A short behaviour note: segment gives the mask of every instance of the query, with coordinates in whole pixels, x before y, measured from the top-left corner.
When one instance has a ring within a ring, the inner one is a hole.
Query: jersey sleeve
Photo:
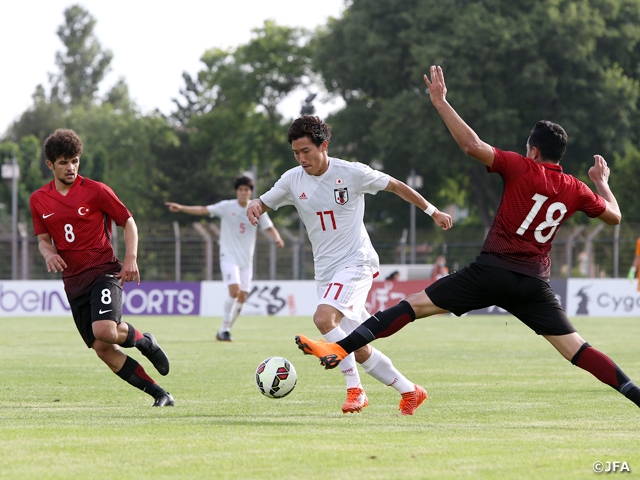
[[[209,213],[209,217],[211,218],[216,217],[221,217],[225,214],[224,207],[224,201],[219,202],[214,204],[208,205],[206,207]]]
[[[102,209],[118,226],[123,227],[126,222],[132,215],[131,213],[108,185],[100,183],[99,198]]]
[[[265,205],[273,210],[276,210],[282,206],[287,205],[292,205],[293,201],[290,187],[292,175],[290,170],[281,176],[280,178],[269,191],[260,196],[260,199]]]
[[[494,159],[493,164],[489,167],[488,165],[486,168],[489,173],[497,173],[503,177],[506,180],[519,177],[525,173],[527,169],[527,161],[525,157],[515,152],[504,151],[494,147]]]
[[[37,207],[38,202],[37,200],[38,192],[36,192],[30,196],[30,206],[31,214],[34,230],[34,235],[38,235],[43,234],[48,232],[42,220],[41,215]]]
[[[266,212],[260,216],[259,222],[259,226],[262,230],[266,230],[272,227],[273,227],[273,223],[269,216],[267,212]]]
[[[604,213],[606,209],[606,201],[602,197],[595,193],[585,184],[577,179],[579,187],[579,193],[578,197],[581,203],[580,208],[578,208],[591,218],[598,217]]]
[[[390,178],[388,174],[372,169],[367,165],[360,163],[356,163],[362,174],[361,190],[363,193],[374,194],[384,189],[388,186]]]

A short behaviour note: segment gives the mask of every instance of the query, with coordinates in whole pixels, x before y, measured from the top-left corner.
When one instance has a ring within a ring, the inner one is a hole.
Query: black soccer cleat
[[[169,392],[165,392],[159,396],[155,398],[154,404],[151,406],[156,407],[174,406],[175,402],[174,399]]]
[[[137,347],[144,356],[148,358],[161,375],[165,376],[169,373],[170,367],[169,360],[168,358],[151,333],[145,333],[142,335],[149,340],[149,347]]]
[[[221,333],[219,331],[216,335],[216,340],[226,342],[232,342],[232,339],[229,331],[225,331]]]
[[[320,363],[326,370],[331,369],[332,369],[338,366],[341,361],[341,359],[335,354],[330,354],[320,358]]]

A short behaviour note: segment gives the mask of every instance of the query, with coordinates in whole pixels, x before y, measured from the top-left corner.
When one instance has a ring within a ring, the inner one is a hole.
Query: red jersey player
[[[603,157],[594,155],[594,166],[589,169],[589,177],[595,184],[598,194],[593,193],[582,181],[563,173],[559,164],[566,150],[567,136],[561,126],[547,121],[536,122],[527,143],[526,156],[497,149],[482,141],[447,102],[444,76],[441,67],[431,66],[430,77],[424,76],[432,102],[454,138],[465,153],[483,163],[489,171],[501,175],[504,181],[503,197],[480,254],[472,264],[433,283],[423,291],[411,295],[397,305],[368,319],[347,337],[335,343],[316,342],[300,334],[296,338],[299,348],[320,358],[325,368],[333,368],[349,353],[378,338],[391,335],[415,319],[448,312],[459,316],[469,311],[496,305],[508,311],[552,344],[565,358],[615,389],[640,407],[640,389],[608,356],[592,347],[578,334],[548,284],[551,242],[560,224],[576,212],[581,211],[610,225],[619,224],[621,217],[619,206],[608,184],[610,171]]]
[[[30,198],[31,213],[40,251],[44,258],[49,272],[61,271],[66,293],[78,331],[89,348],[93,348],[100,359],[119,377],[155,398],[153,406],[174,406],[174,398],[156,383],[136,360],[123,353],[120,347],[135,347],[150,360],[159,373],[166,376],[169,371],[169,360],[150,333],[142,334],[130,324],[122,321],[122,285],[128,281],[141,282],[136,259],[138,242],[137,226],[130,212],[107,185],[77,175],[84,144],[73,130],[57,129],[44,143],[46,163],[53,174],[53,180],[32,194]],[[123,263],[116,258],[110,241],[112,220],[124,229],[126,252]]]

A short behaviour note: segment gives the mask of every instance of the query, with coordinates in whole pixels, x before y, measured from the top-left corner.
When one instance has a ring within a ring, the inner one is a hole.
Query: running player
[[[44,142],[45,162],[53,174],[53,180],[32,194],[30,198],[30,205],[35,234],[38,240],[39,250],[44,258],[49,272],[62,272],[62,277],[77,329],[88,347],[93,349],[101,360],[119,377],[153,397],[155,407],[174,406],[174,399],[151,378],[137,361],[122,352],[121,347],[128,348],[135,347],[148,358],[161,375],[169,374],[169,360],[150,333],[142,334],[130,324],[121,321],[122,307],[122,284],[132,281],[140,284],[140,275],[137,263],[138,236],[136,224],[130,212],[107,185],[78,175],[83,145],[81,140],[73,130],[58,129]],[[123,263],[116,258],[110,241],[112,220],[123,229],[126,251]]]
[[[182,212],[193,215],[216,217],[221,218],[220,235],[220,267],[223,280],[228,289],[229,294],[224,303],[222,324],[216,335],[216,340],[231,342],[230,330],[241,311],[251,286],[253,271],[253,258],[256,244],[257,228],[247,222],[246,209],[252,196],[254,185],[251,178],[244,176],[236,178],[234,186],[236,194],[236,199],[230,200],[224,200],[215,204],[204,206],[187,206],[172,202],[165,202],[171,212]],[[261,229],[265,230],[279,247],[283,247],[284,243],[278,231],[274,226],[269,216],[266,215],[260,219],[259,225]]]
[[[319,301],[313,320],[326,341],[334,342],[342,339],[370,315],[365,311],[365,302],[374,277],[378,274],[379,260],[364,226],[365,194],[375,194],[382,190],[393,192],[406,201],[417,206],[431,216],[438,226],[446,230],[452,226],[451,217],[430,204],[416,191],[387,174],[372,169],[366,165],[329,157],[328,150],[331,134],[331,128],[316,116],[302,116],[294,121],[287,135],[295,157],[300,165],[287,171],[270,190],[250,203],[247,212],[249,220],[255,225],[266,211],[286,205],[294,205],[304,223],[313,249],[315,276]],[[346,379],[347,399],[342,407],[343,413],[358,412],[368,405],[368,399],[361,384],[356,362],[361,363],[365,371],[384,384],[393,387],[401,394],[400,414],[411,415],[427,397],[426,391],[403,376],[393,365],[389,358],[377,349],[366,346],[342,361],[341,369]]]

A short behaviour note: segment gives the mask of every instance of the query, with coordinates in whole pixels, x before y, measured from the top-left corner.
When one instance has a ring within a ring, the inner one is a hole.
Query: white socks
[[[401,374],[393,365],[390,359],[380,351],[372,347],[372,354],[365,362],[361,364],[365,371],[367,373],[379,381],[386,385],[394,388],[401,394],[415,390],[414,384]]]
[[[401,394],[415,390],[415,384],[409,380],[396,369],[390,359],[380,351],[372,347],[372,355],[365,362],[361,364],[365,372],[385,385],[393,387]],[[347,388],[361,387],[360,379],[354,354],[352,352],[340,362],[339,366],[346,380]],[[339,326],[322,336],[327,342],[334,343],[345,338],[346,334],[343,329]]]
[[[241,303],[237,301],[233,304],[231,311],[230,318],[230,328],[233,326],[243,307],[244,303]]]
[[[223,320],[222,325],[220,329],[220,332],[230,331],[232,325],[235,318],[232,318],[232,312],[236,303],[236,299],[230,296],[227,296],[224,303],[223,308]]]
[[[361,386],[360,377],[357,368],[354,354],[351,353],[340,362],[339,367],[345,377],[347,389],[352,388],[356,388]],[[339,326],[322,336],[328,343],[334,343],[345,338],[347,336],[340,326]]]

